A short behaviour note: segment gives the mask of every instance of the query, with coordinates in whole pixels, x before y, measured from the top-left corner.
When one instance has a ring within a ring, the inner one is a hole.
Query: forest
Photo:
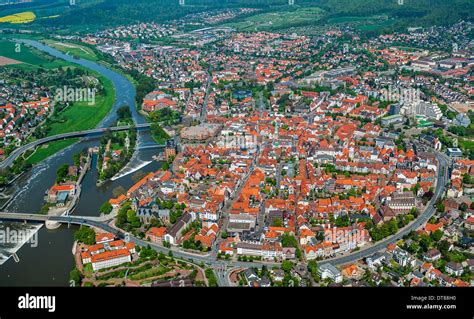
[[[397,21],[394,26],[401,27],[411,24],[427,25],[440,24],[448,24],[462,20],[473,19],[474,7],[471,0],[399,0],[372,0],[295,0],[296,7],[289,9],[287,0],[185,0],[186,6],[180,6],[178,0],[158,0],[154,1],[146,0],[76,0],[76,5],[70,7],[69,0],[41,0],[33,3],[11,6],[4,6],[0,11],[0,15],[29,10],[33,10],[37,16],[59,15],[53,19],[38,19],[35,24],[45,27],[59,27],[72,28],[79,27],[88,29],[99,28],[104,28],[116,25],[138,22],[160,22],[182,18],[188,14],[209,11],[213,9],[225,8],[252,7],[261,9],[268,12],[282,10],[295,10],[299,7],[317,6],[325,10],[325,15],[318,23],[328,23],[333,19],[339,17],[369,16],[383,14]]]

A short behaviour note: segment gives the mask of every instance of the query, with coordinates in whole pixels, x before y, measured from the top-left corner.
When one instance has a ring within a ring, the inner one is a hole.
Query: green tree
[[[65,164],[61,166],[60,166],[57,171],[57,176],[56,183],[60,183],[65,180],[68,175],[68,173],[69,165]]]
[[[431,234],[431,239],[436,242],[437,242],[442,238],[443,234],[444,233],[440,230],[438,229]]]
[[[82,226],[75,232],[74,236],[76,241],[82,242],[87,245],[92,245],[96,243],[95,235],[95,231],[93,229],[86,226]]]
[[[76,268],[70,272],[70,280],[74,282],[74,286],[77,287],[81,285],[82,279],[82,275],[80,271]]]
[[[208,283],[209,287],[216,287],[218,286],[217,282],[217,278],[216,278],[214,273],[212,269],[211,268],[207,268],[205,271],[206,278],[208,279]]]
[[[313,277],[313,278],[318,276],[318,265],[316,261],[314,260],[310,260],[308,263],[308,270],[311,274]]]
[[[285,261],[282,262],[281,266],[282,270],[286,273],[289,273],[293,267],[293,263],[290,261],[285,260]]]
[[[128,106],[124,105],[126,106],[121,106],[121,107],[117,109],[117,117],[119,120],[131,118],[131,112],[129,106]]]
[[[111,204],[108,201],[104,203],[100,208],[100,213],[105,214],[109,214],[112,210],[113,208]]]
[[[444,203],[441,202],[437,203],[436,208],[436,210],[439,212],[443,212],[445,211],[445,207]]]
[[[432,241],[430,237],[431,236],[425,235],[427,234],[422,234],[419,241],[421,248],[426,252],[431,247]]]

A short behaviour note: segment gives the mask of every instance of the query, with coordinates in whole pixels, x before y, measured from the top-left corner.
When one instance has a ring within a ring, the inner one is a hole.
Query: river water
[[[16,244],[0,244],[0,286],[68,286],[69,272],[74,268],[74,259],[72,254],[73,234],[77,227],[62,226],[56,230],[49,230],[38,224],[0,223],[0,230],[4,235],[10,229],[25,231],[34,237],[24,245]],[[88,147],[99,145],[99,138],[84,139],[40,163],[15,182],[10,190],[16,197],[4,211],[26,213],[38,213],[44,202],[44,195],[46,190],[54,184],[57,169],[64,164],[72,164],[72,156]],[[97,127],[107,127],[116,120],[116,111],[120,106],[129,105],[135,123],[140,124],[146,122],[145,118],[137,112],[135,105],[135,89],[132,83],[124,76],[103,66],[88,60],[75,59],[55,49],[38,42],[29,40],[21,40],[27,44],[35,47],[51,55],[80,65],[100,73],[111,81],[115,88],[116,100],[112,110]],[[93,157],[92,169],[87,173],[83,182],[81,198],[73,215],[88,216],[98,216],[100,206],[111,197],[114,188],[121,186],[127,189],[133,185],[132,174],[97,187],[96,157]],[[138,167],[145,161],[152,161],[152,157],[160,150],[141,150],[134,159],[130,166]],[[161,165],[155,161],[139,170],[145,172],[156,171]],[[151,142],[151,136],[145,132],[140,132],[138,137],[140,142]],[[18,263],[11,256],[15,251],[19,259]]]

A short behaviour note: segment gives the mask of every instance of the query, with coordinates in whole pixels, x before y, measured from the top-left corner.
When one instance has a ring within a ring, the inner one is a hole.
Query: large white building
[[[436,104],[423,101],[418,101],[414,103],[405,103],[400,110],[400,114],[410,117],[421,116],[430,119],[440,120],[442,116],[442,112]]]
[[[433,103],[424,102],[420,102],[414,105],[414,107],[415,115],[428,117],[427,118],[439,120],[442,116],[442,112],[438,106],[439,105],[437,105]]]
[[[262,257],[264,259],[270,259],[279,258],[283,257],[283,250],[280,243],[266,243],[264,244],[256,242],[255,243],[247,242],[238,242],[236,248],[237,246],[237,253],[238,255]]]
[[[334,266],[328,263],[329,264],[323,264],[318,267],[318,272],[321,277],[322,280],[326,280],[324,279],[329,278],[332,280],[336,283],[340,283],[344,280],[343,279],[341,272]]]
[[[128,249],[124,248],[123,249],[113,250],[107,251],[91,256],[91,260],[93,269],[95,271],[106,268],[117,266],[124,263],[131,262],[131,254]]]

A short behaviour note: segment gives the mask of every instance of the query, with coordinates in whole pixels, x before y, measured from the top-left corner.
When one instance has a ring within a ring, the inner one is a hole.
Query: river
[[[56,230],[49,230],[40,225],[12,223],[0,223],[0,232],[4,232],[8,229],[25,230],[34,235],[32,240],[25,244],[0,245],[0,286],[67,286],[69,279],[69,273],[74,267],[74,259],[72,254],[73,234],[77,227],[62,226]],[[88,138],[83,140],[52,156],[33,168],[15,182],[9,191],[15,194],[15,198],[4,211],[23,213],[37,213],[43,205],[45,191],[54,184],[57,169],[65,163],[72,164],[73,155],[88,147],[99,145],[99,138]],[[135,89],[132,83],[123,75],[91,61],[82,59],[76,59],[39,42],[30,40],[22,40],[23,42],[60,59],[75,63],[97,72],[110,80],[114,85],[116,97],[112,110],[101,122],[97,127],[107,127],[116,120],[116,111],[120,106],[129,105],[134,122],[138,124],[145,123],[145,118],[137,112],[135,101]],[[95,165],[97,159],[94,156],[92,168],[87,174],[83,182],[82,196],[73,215],[98,216],[100,206],[107,200],[113,197],[112,193],[114,188],[121,186],[127,189],[133,185],[132,174],[123,177],[114,181],[110,181],[99,187],[96,186],[97,172]],[[138,153],[130,165],[138,167],[145,161],[152,161],[152,156],[156,154],[159,150],[145,150]],[[160,163],[154,161],[139,170],[145,172],[155,171],[160,167]],[[152,141],[148,132],[139,132],[139,141],[145,142]],[[19,262],[15,261],[11,256],[14,251],[18,254]]]

